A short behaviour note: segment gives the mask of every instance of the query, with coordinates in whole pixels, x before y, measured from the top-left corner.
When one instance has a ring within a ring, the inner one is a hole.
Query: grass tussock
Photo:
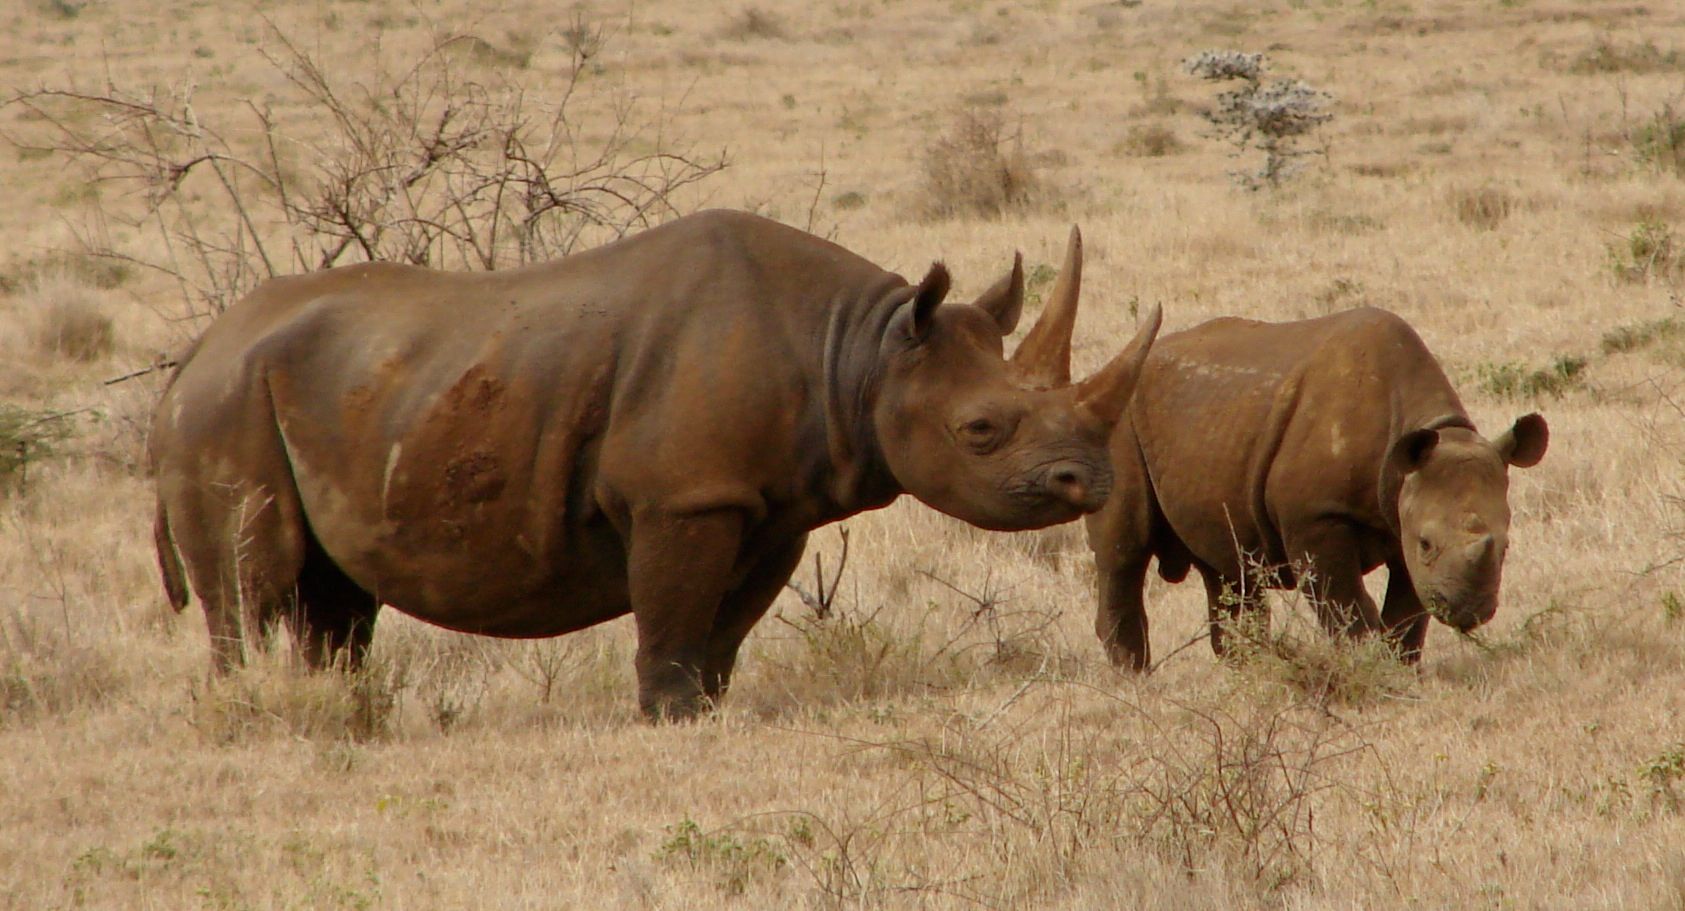
[[[1050,202],[1051,192],[1025,149],[1021,131],[1009,129],[1004,115],[995,109],[964,108],[956,115],[949,129],[927,145],[922,163],[923,186],[920,207],[927,217],[939,220],[966,217],[996,218],[1006,214],[1031,210]]]
[[[1617,327],[1604,333],[1600,343],[1601,351],[1605,354],[1618,354],[1640,351],[1656,345],[1685,340],[1685,321],[1674,316]]]
[[[1475,229],[1489,231],[1494,230],[1508,218],[1517,206],[1516,196],[1508,190],[1492,184],[1486,184],[1476,187],[1454,187],[1449,194],[1450,207],[1459,223]]]
[[[1635,224],[1623,238],[1606,246],[1609,268],[1614,277],[1621,283],[1644,283],[1654,280],[1673,281],[1685,273],[1685,245],[1677,238],[1671,225],[1658,219],[1644,219]]]
[[[729,19],[721,30],[722,37],[734,40],[780,40],[788,37],[788,29],[782,17],[761,7],[751,6],[743,9]]]
[[[1118,147],[1123,154],[1135,157],[1163,157],[1179,153],[1187,147],[1173,130],[1161,124],[1132,125]]]
[[[14,607],[0,615],[0,729],[44,717],[64,715],[82,709],[98,706],[127,689],[130,683],[128,664],[99,637],[90,641],[85,632],[72,628],[40,612]]]
[[[33,340],[39,352],[49,357],[92,363],[107,357],[115,350],[116,338],[113,318],[106,312],[102,295],[98,292],[73,281],[59,280],[39,283],[30,294],[35,320]]]
[[[1636,127],[1630,130],[1628,139],[1634,156],[1640,164],[1665,174],[1685,178],[1685,112],[1678,109],[1673,101],[1664,104]]]
[[[361,742],[381,739],[395,732],[405,692],[410,682],[409,668],[401,663],[373,663],[357,671],[306,672],[280,656],[266,656],[224,678],[216,678],[194,688],[186,720],[208,742],[218,744],[246,743],[283,737],[325,742]]]
[[[1572,57],[1566,65],[1567,72],[1577,75],[1599,75],[1623,73],[1639,74],[1672,71],[1685,69],[1685,53],[1673,48],[1663,49],[1652,40],[1621,42],[1607,35],[1599,35],[1591,45]]]
[[[1556,399],[1584,386],[1585,381],[1584,372],[1589,365],[1588,358],[1577,355],[1558,355],[1546,366],[1535,368],[1519,362],[1483,363],[1476,370],[1478,387],[1485,393],[1495,398],[1506,400],[1536,400],[1546,398]]]

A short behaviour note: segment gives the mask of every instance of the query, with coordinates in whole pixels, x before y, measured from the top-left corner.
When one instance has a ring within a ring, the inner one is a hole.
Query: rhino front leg
[[[729,585],[742,540],[743,518],[738,510],[720,510],[690,515],[642,514],[634,517],[628,569],[632,609],[638,634],[636,663],[641,711],[652,720],[683,720],[693,718],[707,707],[703,683],[712,629]]]
[[[1401,660],[1408,664],[1418,664],[1429,624],[1429,616],[1423,607],[1407,569],[1400,560],[1388,562],[1389,580],[1381,614],[1381,620],[1388,641],[1392,643]]]
[[[1109,660],[1114,666],[1144,672],[1151,667],[1150,640],[1143,593],[1148,561],[1144,559],[1109,567],[1101,565],[1098,582],[1098,606],[1095,629]]]
[[[740,647],[749,632],[775,601],[796,568],[805,549],[807,537],[804,533],[791,541],[781,542],[761,557],[738,587],[722,600],[711,630],[702,682],[704,698],[717,703],[727,690]]]
[[[1308,569],[1307,590],[1313,601],[1321,624],[1328,633],[1355,637],[1380,629],[1379,611],[1364,586],[1359,541],[1350,528],[1341,523],[1324,521],[1315,523],[1288,541],[1288,553]]]

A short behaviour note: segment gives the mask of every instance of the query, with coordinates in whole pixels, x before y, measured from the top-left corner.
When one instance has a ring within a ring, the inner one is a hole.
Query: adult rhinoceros
[[[827,241],[750,214],[707,211],[553,263],[504,272],[457,274],[392,264],[367,264],[269,281],[217,319],[186,358],[157,408],[150,442],[158,483],[157,542],[168,598],[179,609],[188,602],[188,580],[204,606],[217,669],[241,661],[244,624],[288,621],[310,664],[363,656],[381,603],[448,629],[505,637],[549,637],[633,613],[640,706],[651,717],[690,717],[725,691],[741,643],[794,571],[810,529],[892,502],[904,491],[953,516],[990,529],[1037,529],[1098,509],[1112,487],[1105,447],[1157,330],[1157,312],[1123,353],[1085,383],[1069,385],[1068,364],[1080,252],[1075,231],[1066,274],[1038,324],[1007,363],[1001,340],[1018,323],[1024,290],[1020,264],[970,306],[941,306],[950,278],[939,263],[916,286]]]
[[[1224,653],[1222,618],[1260,605],[1258,584],[1285,588],[1307,581],[1325,628],[1353,633],[1384,627],[1407,661],[1418,660],[1430,614],[1465,631],[1488,620],[1495,612],[1510,520],[1507,466],[1531,467],[1543,457],[1549,440],[1545,419],[1529,413],[1492,442],[1480,436],[1438,363],[1412,328],[1393,313],[1365,308],[1305,321],[1275,324],[1223,318],[1160,339],[1147,360],[1134,397],[1111,442],[1117,494],[1087,525],[1101,580],[1096,630],[1112,662],[1144,670],[1151,662],[1142,590],[1147,565],[1156,555],[1162,578],[1179,583],[1196,567],[1206,586],[1213,650]],[[1383,564],[1390,569],[1384,605],[1378,614],[1361,577]]]

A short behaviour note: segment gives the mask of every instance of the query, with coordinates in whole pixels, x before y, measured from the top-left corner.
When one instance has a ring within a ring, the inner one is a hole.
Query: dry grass
[[[1685,201],[1654,113],[1678,110],[1678,71],[1656,65],[1685,44],[1685,20],[1667,4],[1426,1],[1390,5],[1044,4],[759,2],[781,34],[725,39],[743,7],[702,18],[680,0],[599,3],[556,41],[532,35],[550,5],[370,2],[271,10],[327,60],[407,60],[459,29],[521,56],[466,62],[558,85],[591,42],[586,81],[657,111],[694,148],[728,150],[732,166],[675,202],[750,207],[798,225],[833,217],[838,241],[906,274],[945,257],[965,294],[983,288],[1019,247],[1030,265],[1056,262],[1072,219],[1088,239],[1078,372],[1104,362],[1134,330],[1133,306],[1163,302],[1171,331],[1222,314],[1281,320],[1368,302],[1404,314],[1443,359],[1482,428],[1540,408],[1554,431],[1545,463],[1512,477],[1513,539],[1499,617],[1473,641],[1435,627],[1419,674],[1319,635],[1305,606],[1273,595],[1274,630],[1247,659],[1224,665],[1208,653],[1200,586],[1148,584],[1158,672],[1138,680],[1105,667],[1091,631],[1093,577],[1080,529],[991,536],[907,502],[850,520],[852,557],[835,612],[822,621],[788,595],[749,640],[735,690],[714,719],[655,729],[636,719],[628,622],[541,642],[475,640],[383,615],[367,673],[306,676],[277,651],[224,683],[207,685],[204,621],[164,607],[150,548],[150,496],[138,432],[162,378],[101,384],[178,349],[195,331],[171,285],[147,271],[71,282],[113,324],[110,350],[88,362],[37,345],[51,299],[34,290],[88,234],[134,240],[120,224],[87,225],[84,181],[56,158],[5,153],[10,203],[0,281],[0,435],[51,430],[50,453],[0,483],[0,903],[17,908],[1186,908],[1678,908],[1685,893],[1685,725],[1685,349],[1679,300]],[[0,85],[54,84],[108,70],[121,85],[196,83],[196,108],[225,122],[259,97],[300,141],[328,136],[261,58],[268,32],[223,4],[40,4],[0,5]],[[1146,121],[1190,139],[1202,120],[1176,97],[1209,98],[1178,62],[1210,46],[1270,46],[1273,67],[1344,99],[1325,133],[1331,163],[1276,191],[1237,192],[1222,144],[1194,141],[1173,156],[1119,155],[1120,125]],[[968,97],[999,117],[966,152],[950,113]],[[613,135],[612,104],[578,113],[578,141]],[[950,141],[951,184],[934,197],[925,152]],[[208,235],[237,226],[207,195],[188,207]],[[1027,183],[1059,192],[1011,204]],[[107,188],[98,202],[143,204]]]

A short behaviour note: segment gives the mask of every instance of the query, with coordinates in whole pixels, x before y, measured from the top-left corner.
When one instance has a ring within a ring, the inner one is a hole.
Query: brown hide
[[[939,264],[916,287],[827,241],[745,213],[705,212],[551,264],[495,273],[455,274],[381,263],[270,281],[215,321],[158,404],[151,442],[159,490],[158,543],[172,602],[185,604],[181,568],[205,607],[218,668],[239,661],[248,622],[289,622],[312,664],[363,654],[380,604],[450,629],[515,638],[558,635],[632,612],[638,625],[640,702],[650,715],[688,716],[724,691],[740,642],[789,578],[810,529],[912,493],[936,507],[984,527],[1026,529],[1071,520],[1100,506],[1112,484],[1105,447],[1156,330],[1156,318],[1114,363],[1084,385],[1045,389],[1016,383],[1001,348],[1023,305],[1020,266],[972,305],[942,305],[949,279]]]
[[[1222,618],[1259,604],[1256,588],[1294,586],[1302,569],[1326,628],[1353,634],[1384,627],[1409,661],[1418,657],[1429,613],[1463,629],[1485,622],[1495,609],[1509,522],[1506,466],[1535,464],[1549,439],[1543,419],[1531,414],[1493,443],[1479,436],[1440,367],[1413,330],[1394,314],[1367,308],[1300,322],[1274,324],[1223,318],[1160,339],[1147,360],[1132,402],[1111,443],[1118,494],[1087,523],[1100,574],[1100,602],[1096,628],[1113,662],[1144,669],[1151,664],[1142,589],[1147,563],[1156,556],[1164,579],[1180,582],[1193,567],[1206,583],[1213,649],[1223,652]],[[1379,611],[1362,587],[1362,575],[1385,563],[1391,571],[1385,606]]]

